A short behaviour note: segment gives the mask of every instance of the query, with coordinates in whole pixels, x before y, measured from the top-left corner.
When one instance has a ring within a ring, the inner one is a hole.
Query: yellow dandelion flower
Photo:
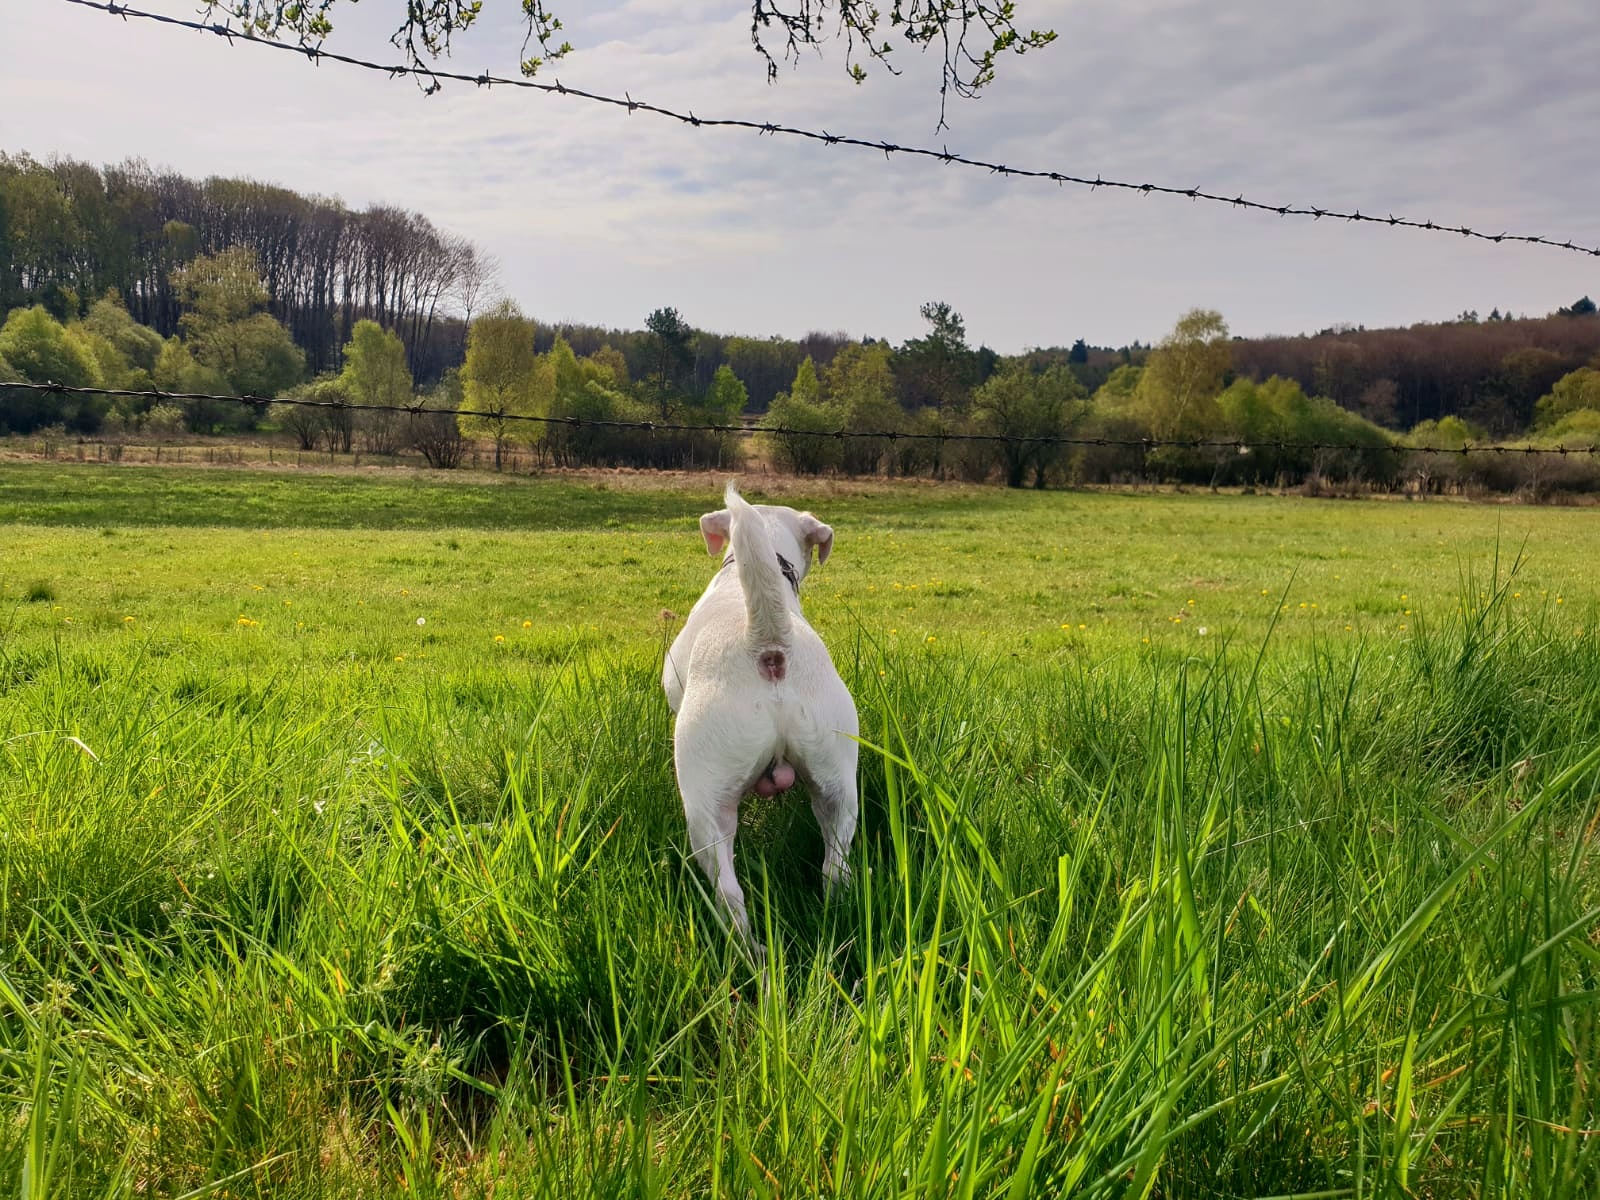
[[[1079,629],[1082,630],[1086,629],[1087,625],[1081,622],[1078,626]]]
[[[524,620],[522,623],[522,628],[526,629],[532,627],[532,623],[531,620]]]
[[[497,643],[504,643],[506,638],[502,635],[495,635],[494,640]]]
[[[1195,600],[1191,598],[1186,601],[1188,606],[1194,606],[1196,602]]]
[[[928,635],[926,638],[926,643],[932,643],[936,641],[936,637],[933,635]]]
[[[396,655],[394,661],[397,663],[402,663],[406,660],[404,655]]]
[[[130,624],[135,622],[135,618],[131,615],[127,615],[122,619],[124,624]]]

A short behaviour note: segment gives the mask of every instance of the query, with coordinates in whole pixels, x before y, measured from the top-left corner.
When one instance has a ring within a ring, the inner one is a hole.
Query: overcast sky
[[[921,332],[920,304],[943,298],[966,316],[970,338],[1006,352],[1086,338],[1095,345],[1157,340],[1189,307],[1219,308],[1237,334],[1298,333],[1338,323],[1392,326],[1496,307],[1535,316],[1600,288],[1600,261],[1548,248],[1482,244],[1444,235],[1262,216],[1184,200],[1073,188],[737,131],[699,129],[541,93],[451,85],[427,98],[413,83],[71,6],[60,0],[0,0],[0,149],[110,163],[134,156],[194,176],[247,176],[361,205],[383,201],[419,211],[498,258],[501,288],[536,318],[639,327],[652,308],[672,304],[696,327],[758,336],[832,329],[899,340]],[[1001,64],[998,81],[977,101],[951,100],[948,130],[938,131],[937,63],[899,49],[904,75],[850,84],[837,46],[768,82],[749,41],[745,0],[550,0],[577,49],[548,78],[714,116],[737,116],[957,151],[1014,165],[1214,190],[1277,203],[1309,203],[1600,244],[1599,25],[1592,0],[1344,0],[1238,0],[1225,6],[1178,0],[1017,0],[1023,23],[1058,30],[1054,46]],[[515,75],[522,35],[515,0],[485,0],[484,25],[458,43],[450,67]],[[389,61],[402,0],[340,1],[327,48]],[[187,17],[198,7],[184,0],[139,0],[134,6]]]

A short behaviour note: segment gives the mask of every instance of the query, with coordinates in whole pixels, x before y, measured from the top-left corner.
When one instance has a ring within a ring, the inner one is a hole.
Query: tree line
[[[1600,356],[1600,325],[1593,300],[1585,297],[1546,317],[1513,319],[1494,310],[1483,320],[1472,310],[1451,321],[1394,329],[1335,328],[1309,336],[1260,338],[1241,341],[1235,345],[1234,364],[1239,374],[1260,380],[1276,374],[1297,381],[1307,393],[1323,395],[1385,427],[1404,430],[1426,421],[1457,417],[1497,437],[1510,437],[1534,425],[1536,405],[1559,378]]]
[[[1600,456],[1558,452],[1600,450],[1600,354],[1563,373],[1545,372],[1543,393],[1529,406],[1528,429],[1498,440],[1490,429],[1454,414],[1421,420],[1403,434],[1304,386],[1290,374],[1262,374],[1247,358],[1255,343],[1234,339],[1220,313],[1193,309],[1157,344],[1115,366],[1091,390],[1080,376],[1090,352],[1082,344],[1065,354],[1034,352],[989,363],[966,345],[959,315],[942,303],[922,309],[930,331],[895,351],[881,344],[848,346],[820,370],[809,358],[798,369],[791,389],[777,397],[764,420],[776,459],[798,473],[927,474],[1024,486],[1157,482],[1216,487],[1445,491],[1476,489],[1537,495],[1600,490]],[[1593,345],[1600,327],[1593,305],[1583,299],[1557,317],[1575,347]],[[904,405],[907,359],[914,362],[926,402],[913,408]],[[881,435],[846,439],[803,436],[837,429]],[[1504,453],[1461,454],[1467,446],[1500,446]]]
[[[1593,437],[1600,366],[1600,315],[1587,297],[1537,320],[1466,312],[1453,321],[1401,330],[1332,329],[1302,338],[1235,339],[1218,313],[1190,312],[1158,346],[1051,346],[1008,357],[969,343],[962,316],[946,301],[922,306],[926,332],[901,343],[816,332],[798,340],[724,335],[696,329],[673,307],[656,308],[638,330],[534,323],[509,301],[487,304],[492,275],[482,254],[415,215],[378,207],[353,214],[337,203],[241,180],[189,181],[132,163],[100,172],[81,163],[0,156],[0,295],[9,314],[0,333],[0,382],[16,378],[87,386],[313,398],[319,408],[291,408],[192,400],[176,405],[0,390],[0,433],[49,428],[118,438],[156,430],[205,434],[269,427],[330,453],[415,451],[437,466],[454,465],[469,440],[493,445],[497,467],[512,446],[546,465],[731,466],[746,443],[723,432],[624,429],[625,424],[761,425],[766,458],[792,471],[998,479],[1014,486],[1138,479],[1249,486],[1361,481],[1367,486],[1505,486],[1487,467],[1407,460],[1405,445],[1505,441],[1530,445]],[[1349,450],[1145,448],[1144,441],[1236,441],[1356,446]],[[1585,487],[1582,468],[1545,473],[1533,486]],[[433,415],[385,414],[420,397]],[[1063,447],[1057,438],[1104,444]]]
[[[0,420],[17,432],[54,425],[107,439],[269,428],[309,450],[384,456],[412,450],[435,468],[459,466],[470,443],[492,446],[497,471],[514,448],[542,466],[737,467],[753,443],[730,430],[747,421],[766,460],[796,474],[927,476],[1038,487],[1114,482],[1167,482],[1212,486],[1527,490],[1539,494],[1600,489],[1600,460],[1539,455],[1459,455],[1462,446],[1488,444],[1490,432],[1457,416],[1429,419],[1400,435],[1281,374],[1259,379],[1238,370],[1240,346],[1216,311],[1192,310],[1160,343],[1108,368],[1088,346],[1003,357],[969,345],[962,316],[945,302],[924,304],[925,334],[899,344],[819,338],[762,414],[753,413],[748,387],[726,361],[699,387],[703,337],[672,307],[654,310],[626,353],[607,342],[581,350],[561,331],[539,326],[505,299],[472,321],[462,365],[419,387],[400,334],[369,319],[358,320],[340,351],[342,368],[305,380],[305,356],[267,309],[268,294],[249,250],[238,247],[179,267],[170,280],[179,307],[178,332],[167,339],[133,319],[114,290],[96,301],[83,318],[62,324],[42,304],[13,310],[0,330]],[[1600,446],[1600,362],[1598,358],[1551,381],[1530,412],[1531,428],[1508,449]],[[292,397],[314,403],[277,406],[192,398],[178,404],[25,392],[3,387],[12,378],[124,389]]]
[[[378,204],[357,212],[337,201],[247,179],[193,179],[134,160],[102,168],[71,159],[39,160],[0,152],[0,313],[40,304],[60,322],[79,319],[111,289],[134,319],[166,338],[179,333],[183,306],[172,276],[195,259],[240,247],[252,251],[268,298],[265,311],[288,330],[312,375],[342,369],[342,350],[358,320],[371,319],[400,336],[414,377],[430,387],[465,358],[467,323],[493,297],[494,263],[467,240],[436,228],[425,216]],[[1390,429],[1457,416],[1503,438],[1531,426],[1534,406],[1556,380],[1600,354],[1600,328],[1587,297],[1549,317],[1512,319],[1466,311],[1453,321],[1384,330],[1339,327],[1308,336],[1238,340],[1234,371],[1260,381],[1276,374]],[[746,385],[752,412],[764,412],[808,356],[820,370],[853,339],[846,334],[812,333],[800,339],[729,336],[701,330],[692,339],[683,383],[704,394],[720,366],[728,365]],[[609,345],[622,354],[634,379],[648,375],[655,345],[649,331],[567,325],[536,330],[536,349],[546,354],[561,335],[581,358]],[[1033,351],[1033,363],[1061,362],[1091,391],[1118,366],[1141,362],[1146,347],[1096,348],[1078,344]],[[909,372],[899,400],[910,410],[924,405],[926,388],[917,372]],[[999,357],[979,346],[980,375],[992,370]]]
[[[313,372],[338,368],[341,348],[358,320],[372,319],[402,336],[414,375],[435,380],[462,355],[463,328],[491,283],[494,265],[470,241],[438,230],[425,216],[381,204],[356,212],[340,202],[248,179],[193,180],[134,159],[101,169],[69,158],[42,163],[28,156],[0,153],[0,312],[39,305],[61,322],[83,317],[109,291],[115,291],[133,319],[165,338],[179,333],[184,306],[174,275],[196,259],[243,247],[251,253],[267,296],[266,311],[289,331]]]

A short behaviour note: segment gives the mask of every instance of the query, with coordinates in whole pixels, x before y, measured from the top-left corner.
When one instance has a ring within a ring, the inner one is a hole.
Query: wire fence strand
[[[233,42],[240,40],[274,50],[300,55],[314,64],[326,60],[395,77],[420,78],[431,93],[445,80],[485,87],[510,87],[573,98],[672,120],[697,128],[729,128],[874,151],[889,157],[898,154],[986,171],[1003,177],[1035,179],[1090,189],[1185,198],[1252,212],[1452,234],[1480,242],[1537,245],[1600,258],[1600,247],[1541,235],[1486,232],[1458,224],[1308,204],[1264,202],[1195,187],[1120,180],[1051,169],[1014,167],[948,150],[897,144],[889,141],[740,118],[706,117],[636,99],[626,92],[620,97],[564,85],[558,79],[547,83],[521,78],[442,70],[425,66],[376,62],[323,49],[320,45],[280,42],[225,23],[195,21],[140,10],[111,0],[64,0],[69,3],[128,19],[140,19],[208,34]]]
[[[761,435],[839,440],[874,440],[894,442],[982,443],[1033,446],[1126,448],[1148,451],[1171,449],[1231,451],[1242,454],[1258,451],[1380,453],[1459,456],[1478,455],[1519,456],[1550,455],[1600,456],[1600,443],[1583,446],[1513,446],[1466,443],[1460,446],[1409,445],[1402,442],[1334,442],[1298,439],[1258,439],[1219,437],[1165,438],[1056,435],[1022,435],[967,431],[922,431],[831,429],[822,430],[780,426],[615,419],[544,415],[504,410],[433,408],[421,402],[406,405],[353,403],[345,400],[71,386],[46,382],[0,382],[0,396],[9,388],[48,395],[139,399],[159,403],[208,402],[334,410],[349,414],[384,413],[421,417],[435,415],[513,423],[533,423],[553,427],[633,431],[648,434],[689,433],[752,437]]]

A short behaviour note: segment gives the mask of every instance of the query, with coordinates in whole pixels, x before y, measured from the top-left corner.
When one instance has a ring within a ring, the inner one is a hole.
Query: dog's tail
[[[788,646],[791,630],[791,614],[788,606],[789,586],[778,564],[776,551],[765,522],[737,492],[735,484],[730,481],[725,492],[725,503],[730,515],[730,545],[745,602],[747,638],[752,648],[762,652],[762,672],[781,678],[785,667],[782,650]]]

